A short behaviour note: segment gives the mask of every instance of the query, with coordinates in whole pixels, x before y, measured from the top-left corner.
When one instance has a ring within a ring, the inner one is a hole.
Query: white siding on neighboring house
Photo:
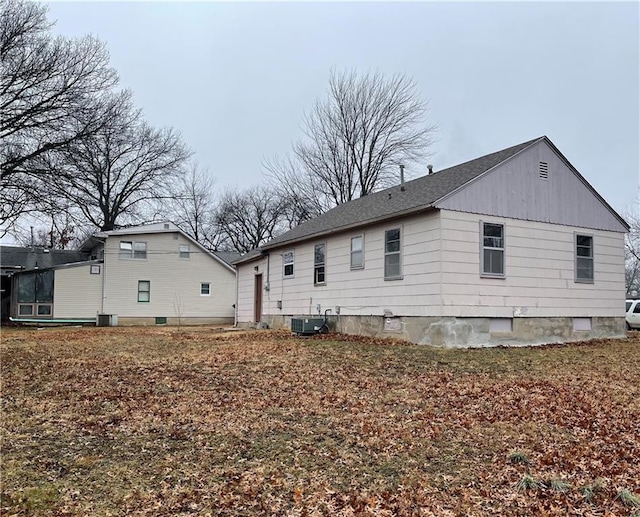
[[[257,274],[263,274],[263,287],[267,280],[267,262],[266,258],[262,258],[243,264],[237,266],[238,283],[237,308],[237,315],[238,321],[245,322],[254,322],[254,300],[255,278]],[[267,297],[263,290],[263,312],[265,307],[264,303]]]
[[[341,315],[383,315],[385,310],[397,314],[416,316],[440,316],[440,232],[438,215],[436,211],[425,214],[316,239],[269,251],[269,290],[263,293],[263,313],[273,315],[293,315],[318,314],[317,305],[321,305],[321,313],[330,308],[335,315],[335,307],[340,306]],[[259,264],[260,271],[266,273],[266,258],[238,266],[238,318],[240,322],[248,322],[253,320],[254,267]],[[402,241],[402,268],[403,278],[399,280],[384,280],[384,265],[385,231],[401,227]],[[314,285],[314,247],[322,243],[326,243],[325,285]],[[351,237],[364,234],[364,268],[352,270],[350,265]],[[295,251],[294,275],[291,279],[283,277],[282,254],[291,250]],[[278,301],[282,301],[282,309],[278,309]]]
[[[442,210],[441,217],[443,239],[442,260],[442,286],[443,316],[486,317],[594,317],[599,316],[620,317],[624,299],[624,234],[610,231],[592,230],[570,226],[550,224]],[[504,224],[505,234],[505,278],[482,278],[480,274],[480,234],[481,230],[480,221]],[[594,283],[575,282],[575,233],[593,235],[594,251]]]
[[[226,267],[208,253],[178,233],[127,234],[109,235],[105,247],[105,301],[104,312],[127,318],[175,317],[196,318],[234,318],[233,304],[235,300],[235,276],[233,271]],[[119,258],[120,241],[147,242],[146,259]],[[149,302],[138,302],[139,281],[150,281]],[[201,283],[210,283],[210,296],[201,295]],[[189,246],[189,258],[180,258],[180,246]]]
[[[543,140],[529,148],[437,203],[439,208],[462,211],[472,213],[498,216],[579,227],[625,232],[627,230],[606,205],[599,200],[594,192],[582,181],[556,152]],[[547,165],[542,170],[540,162]]]
[[[91,274],[91,263],[80,266],[63,267],[55,270],[54,279],[53,319],[94,318],[101,310],[102,296],[103,264],[94,265],[100,269],[100,274]]]

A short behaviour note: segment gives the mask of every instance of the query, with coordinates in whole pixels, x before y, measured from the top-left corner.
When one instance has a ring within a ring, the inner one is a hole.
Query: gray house
[[[289,327],[291,317],[324,314],[328,308],[332,325],[344,333],[397,336],[418,343],[446,346],[476,346],[506,344],[532,344],[624,335],[624,236],[629,227],[546,137],[541,137],[343,204],[285,233],[237,261],[237,321],[246,327],[262,321],[273,327]]]

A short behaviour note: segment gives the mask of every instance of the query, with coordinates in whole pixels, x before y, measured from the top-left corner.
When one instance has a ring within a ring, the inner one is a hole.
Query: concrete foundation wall
[[[471,318],[451,317],[396,317],[388,318],[373,315],[369,316],[329,316],[329,325],[332,330],[347,334],[381,337],[394,337],[415,343],[448,348],[487,347],[496,346],[521,346],[578,341],[599,338],[625,337],[625,318],[607,317],[580,318],[580,323],[590,322],[591,330],[573,330],[577,325],[573,317],[543,318],[500,318],[499,325],[494,325],[497,319],[478,317]],[[309,317],[311,316],[266,315],[263,320],[270,328],[291,328],[291,317]],[[511,330],[504,330],[503,325],[511,326]],[[312,315],[316,318],[322,316]]]
[[[234,321],[233,317],[229,318],[211,317],[204,317],[200,318],[196,317],[181,318],[179,321],[177,317],[167,317],[166,325],[175,326],[179,325],[186,326],[209,325],[233,325]],[[158,325],[156,322],[155,317],[118,317],[117,326],[141,326]]]

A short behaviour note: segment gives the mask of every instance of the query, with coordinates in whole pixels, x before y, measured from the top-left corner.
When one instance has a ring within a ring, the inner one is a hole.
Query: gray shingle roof
[[[42,248],[21,247],[9,246],[0,246],[0,263],[3,268],[19,267],[25,270],[37,268],[42,269],[69,263],[80,262],[89,260],[89,254],[74,250],[57,250],[53,249],[46,251]]]
[[[401,190],[399,185],[340,205],[317,217],[298,226],[266,243],[261,249],[269,249],[313,237],[398,216],[431,208],[435,202],[477,177],[545,137],[540,137],[512,147],[427,175],[405,183],[405,189]],[[253,258],[258,254],[246,254],[238,263]]]
[[[237,252],[227,251],[214,251],[212,253],[229,265],[233,264],[236,261],[241,258],[241,254]]]

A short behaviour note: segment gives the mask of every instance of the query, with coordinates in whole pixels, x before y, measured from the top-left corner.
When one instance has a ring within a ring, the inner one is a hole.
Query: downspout
[[[106,261],[107,260],[103,259],[102,264],[102,294],[101,313],[104,314],[105,312],[105,308],[106,288],[106,276],[107,270],[106,265]],[[106,256],[106,252],[105,255],[103,256]],[[106,242],[105,245],[106,247]]]
[[[238,295],[238,282],[239,284],[238,275],[238,269],[237,265],[234,265],[235,275],[235,293],[234,316],[234,327],[237,328],[238,324],[238,302],[239,304]]]

